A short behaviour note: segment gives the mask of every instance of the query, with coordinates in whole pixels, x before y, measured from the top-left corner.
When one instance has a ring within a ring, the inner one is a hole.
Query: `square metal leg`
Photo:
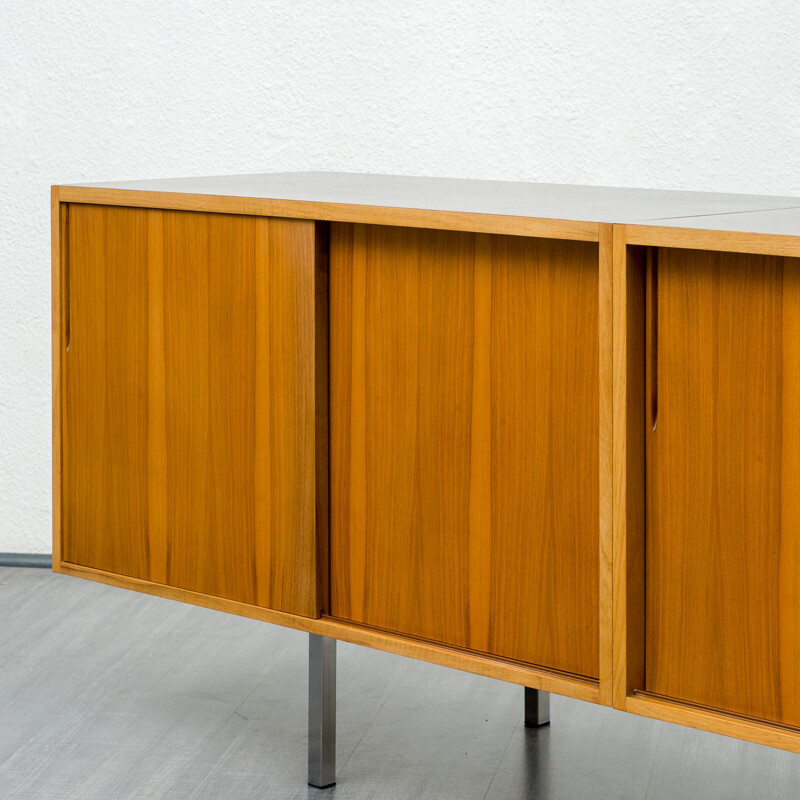
[[[308,783],[314,787],[324,788],[335,784],[336,714],[336,640],[318,635],[309,634],[309,698]]]
[[[550,723],[550,693],[539,690],[525,687],[525,727],[539,727]]]

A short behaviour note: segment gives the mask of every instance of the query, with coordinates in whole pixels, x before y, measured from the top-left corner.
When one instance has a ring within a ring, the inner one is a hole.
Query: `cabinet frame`
[[[613,237],[613,404],[613,707],[624,711],[800,753],[800,729],[654,695],[645,691],[645,570],[646,532],[645,436],[646,411],[645,248],[677,248],[791,257],[800,257],[800,239],[792,236],[625,224],[614,226]]]

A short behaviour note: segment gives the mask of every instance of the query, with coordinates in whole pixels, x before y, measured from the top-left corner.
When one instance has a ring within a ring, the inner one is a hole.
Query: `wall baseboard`
[[[0,567],[20,567],[43,568],[52,569],[52,558],[51,554],[13,553],[0,553]]]

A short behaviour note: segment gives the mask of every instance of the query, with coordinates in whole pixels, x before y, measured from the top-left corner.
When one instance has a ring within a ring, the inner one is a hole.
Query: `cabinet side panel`
[[[657,382],[650,380],[657,417],[647,425],[647,642],[646,687],[652,693],[789,725],[800,725],[797,697],[798,609],[798,532],[796,503],[798,442],[795,418],[800,360],[796,337],[799,312],[797,274],[778,257],[664,249],[658,253],[657,304],[648,306],[649,328],[657,331]]]
[[[62,353],[64,361],[64,419],[63,560],[140,578],[149,578],[147,527],[147,277],[147,211],[86,205],[71,205],[68,216],[69,291],[67,296],[69,327]]]

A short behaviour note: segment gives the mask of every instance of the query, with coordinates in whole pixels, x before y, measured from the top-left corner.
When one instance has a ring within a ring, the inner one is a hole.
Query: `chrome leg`
[[[309,634],[309,670],[308,783],[314,787],[324,788],[335,784],[336,714],[336,640],[318,635]]]
[[[550,720],[550,693],[539,690],[525,687],[525,727],[537,727],[549,724]]]

